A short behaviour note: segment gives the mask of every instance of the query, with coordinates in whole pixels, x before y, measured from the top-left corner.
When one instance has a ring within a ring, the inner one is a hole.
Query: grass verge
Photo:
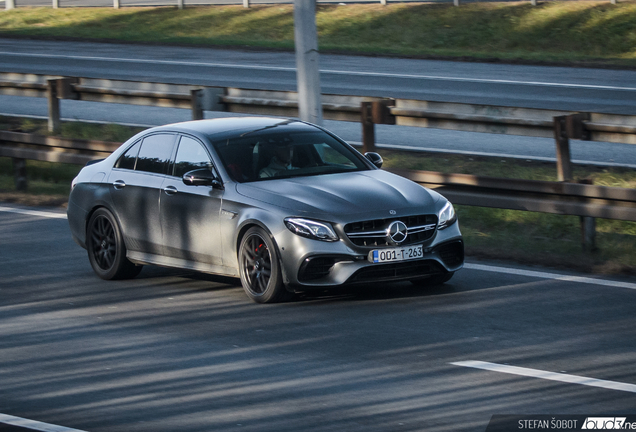
[[[451,4],[427,4],[399,3],[383,6],[376,4],[319,5],[316,17],[321,51],[367,54],[493,60],[566,63],[591,62],[613,66],[636,67],[636,3],[629,1],[612,5],[606,1],[551,1],[533,7],[527,2],[473,3],[455,7]],[[292,4],[245,7],[237,6],[190,7],[180,10],[170,7],[125,8],[117,10],[110,8],[21,8],[3,12],[0,16],[0,36],[12,36],[72,38],[167,44],[269,48],[291,50],[294,45]]]
[[[578,217],[468,206],[456,206],[468,256],[519,262],[524,264],[557,267],[604,274],[636,274],[636,223],[601,219],[597,219],[597,252],[584,252],[581,246],[580,221]],[[417,155],[386,150],[382,152],[386,167],[390,167],[513,178],[556,181],[556,168],[553,163],[497,158],[474,157],[433,153]],[[65,206],[70,188],[70,183],[81,167],[72,165],[27,161],[29,189],[26,193],[15,192],[11,158],[0,158],[0,200],[30,205]],[[117,125],[95,125],[76,122],[63,123],[62,131],[67,137],[123,141],[140,130]],[[596,185],[636,188],[636,170],[587,166],[576,166],[575,177],[593,179]],[[46,121],[0,117],[0,128],[43,133],[46,129]]]

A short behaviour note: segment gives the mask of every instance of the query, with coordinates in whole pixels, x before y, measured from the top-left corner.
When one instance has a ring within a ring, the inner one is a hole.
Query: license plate
[[[399,248],[392,248],[376,250],[371,251],[368,256],[368,260],[373,263],[394,262],[418,259],[423,257],[423,250],[422,245]]]

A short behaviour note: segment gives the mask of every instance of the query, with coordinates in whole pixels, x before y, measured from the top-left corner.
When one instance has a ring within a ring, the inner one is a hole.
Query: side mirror
[[[191,186],[212,186],[216,188],[222,189],[223,187],[222,183],[217,179],[210,169],[204,168],[190,171],[184,174],[182,178],[184,184]]]
[[[373,152],[368,152],[364,154],[364,155],[372,164],[378,168],[381,168],[383,164],[383,160],[381,156],[377,153]]]

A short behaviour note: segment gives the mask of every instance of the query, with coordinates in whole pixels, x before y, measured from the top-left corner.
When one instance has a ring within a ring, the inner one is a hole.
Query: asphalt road
[[[322,55],[321,60],[323,93],[331,93],[402,97],[433,100],[602,112],[636,113],[636,71],[623,71],[524,66],[327,55]],[[262,52],[195,48],[0,39],[0,61],[2,71],[45,73],[63,75],[270,89],[275,90],[296,90],[294,54],[283,52]],[[547,139],[380,125],[376,129],[376,141],[381,144],[436,151],[462,152],[475,155],[511,156],[539,160],[555,161],[555,145],[553,139]],[[190,119],[188,110],[69,101],[61,101],[63,118],[138,124],[152,126]],[[571,141],[572,160],[583,163],[618,164],[636,167],[636,146],[593,142]],[[0,96],[0,114],[47,116],[46,103],[41,99]],[[361,126],[355,123],[326,121],[325,126],[353,144],[361,141]],[[207,117],[223,116],[228,114],[206,112]]]
[[[93,275],[85,251],[72,242],[63,212],[47,210],[41,214],[12,213],[6,204],[0,207],[0,417],[25,419],[93,432],[263,431],[484,431],[492,415],[636,414],[636,329],[633,316],[636,304],[636,280],[577,279],[553,270],[504,268],[473,261],[443,288],[424,292],[403,283],[302,297],[287,304],[259,305],[249,302],[236,280],[147,266],[133,281],[105,282]]]
[[[407,98],[423,100],[470,103],[505,106],[630,114],[636,114],[636,71],[514,65],[335,55],[322,54],[320,60],[322,93]],[[277,90],[296,90],[295,57],[293,52],[267,52],[125,44],[111,44],[0,39],[0,61],[3,71],[45,73],[72,76],[182,83],[189,84]]]

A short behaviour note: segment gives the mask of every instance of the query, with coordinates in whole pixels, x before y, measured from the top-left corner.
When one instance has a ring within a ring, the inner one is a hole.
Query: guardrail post
[[[120,0],[113,0],[113,8],[116,9],[120,9]]]
[[[567,120],[567,116],[558,116],[554,118],[554,134],[556,145],[557,167],[557,173],[558,181],[564,182],[565,181],[572,181],[572,174],[570,150],[566,124]]]
[[[391,99],[368,102],[361,102],[362,145],[362,153],[377,151],[375,149],[375,124],[396,124],[395,117],[390,111],[390,106],[395,105],[395,101]]]
[[[47,82],[47,89],[48,111],[48,128],[49,132],[54,133],[58,132],[60,127],[60,109],[58,95],[58,80],[54,79],[48,79]]]
[[[27,180],[26,163],[25,159],[19,158],[12,158],[13,166],[14,170],[15,186],[17,191],[27,191]]]
[[[579,216],[580,221],[582,241],[582,247],[584,251],[594,252],[594,251],[598,250],[595,243],[596,235],[596,220],[594,217],[584,216]],[[583,184],[593,184],[593,181],[590,179],[584,179],[577,182]]]
[[[455,0],[453,1],[454,5],[455,6],[460,6],[460,0]]]
[[[59,0],[52,0],[52,8],[54,9],[58,9],[59,7]]]
[[[249,0],[243,0],[243,6],[244,8],[248,8],[250,7],[250,3]]]
[[[204,118],[203,105],[203,90],[199,89],[191,90],[191,98],[192,120],[200,120]]]
[[[8,10],[13,9],[16,7],[15,2],[15,0],[6,0],[5,3],[5,9]]]
[[[361,102],[361,114],[362,136],[362,153],[371,152],[375,152],[375,124],[373,120],[373,107],[372,102]]]
[[[178,9],[180,10],[184,9],[184,0],[178,0]]]

